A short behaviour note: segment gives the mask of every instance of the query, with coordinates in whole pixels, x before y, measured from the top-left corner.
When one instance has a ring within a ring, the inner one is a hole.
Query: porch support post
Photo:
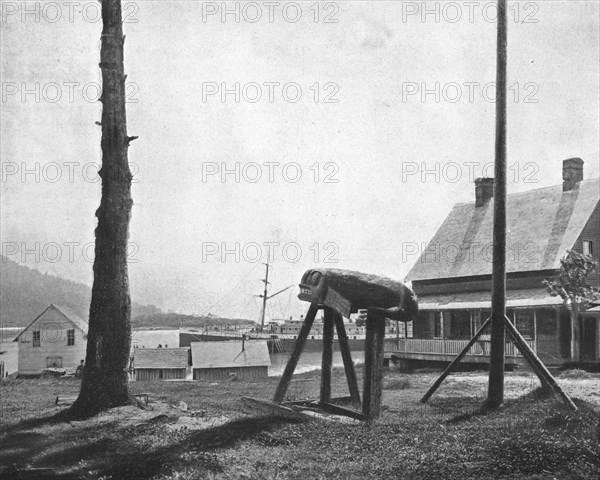
[[[462,359],[468,352],[478,339],[483,333],[487,327],[491,322],[491,318],[488,318],[476,333],[475,335],[457,356],[448,366],[441,375],[427,392],[421,399],[420,402],[423,403],[427,402],[427,401],[439,387],[443,381],[452,371],[455,367]]]
[[[311,303],[303,324],[283,374],[276,391],[274,398],[274,403],[282,403],[290,383],[292,377],[304,347],[311,328],[319,308],[317,304]]]
[[[378,418],[381,412],[382,380],[383,375],[384,353],[385,323],[385,318],[379,313],[368,309],[366,325],[365,356],[365,366],[363,388],[363,413],[368,419],[372,420]]]

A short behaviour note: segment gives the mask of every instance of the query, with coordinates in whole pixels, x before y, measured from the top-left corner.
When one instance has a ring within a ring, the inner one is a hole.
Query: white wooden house
[[[88,324],[77,315],[64,306],[57,306],[52,304],[36,318],[15,338],[14,342],[18,342],[18,375],[40,375],[44,369],[53,367],[60,368],[75,369],[85,357],[87,340]]]
[[[574,158],[563,161],[563,184],[515,193],[507,195],[507,272],[506,287],[507,315],[539,357],[548,365],[561,366],[571,361],[571,317],[561,298],[550,296],[542,280],[558,278],[561,258],[570,250],[590,255],[596,263],[600,262],[600,178],[583,180],[583,159]],[[419,298],[419,315],[413,338],[396,342],[388,341],[386,347],[393,357],[408,361],[452,361],[491,313],[491,291],[493,231],[493,179],[476,179],[475,184],[475,202],[455,204],[407,276]],[[600,312],[592,308],[579,314],[580,362],[596,366],[600,365]],[[489,336],[485,335],[466,355],[464,362],[489,363]],[[512,343],[507,341],[505,351],[507,365],[524,364],[524,360]],[[595,271],[586,279],[589,285],[600,287],[600,272]]]

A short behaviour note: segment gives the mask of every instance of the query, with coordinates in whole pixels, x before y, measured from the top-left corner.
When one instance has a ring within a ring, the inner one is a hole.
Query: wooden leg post
[[[329,403],[331,400],[331,381],[332,369],[333,351],[334,329],[334,318],[335,314],[333,310],[327,307],[324,310],[323,341],[323,347],[321,371],[320,402],[323,403]]]
[[[318,310],[318,305],[311,303],[305,319],[283,374],[276,391],[274,398],[274,403],[281,403],[285,397],[290,382],[298,362]]]
[[[365,346],[365,367],[363,387],[363,414],[370,420],[380,417],[381,405],[382,387],[384,356],[385,320],[381,315],[368,311],[367,318],[367,328]]]
[[[515,344],[523,356],[529,363],[532,367],[540,380],[543,386],[548,387],[558,394],[567,405],[574,410],[577,410],[577,407],[572,400],[562,389],[540,359],[539,358],[526,342],[513,324],[505,316],[505,323],[508,331]]]
[[[476,333],[470,341],[444,371],[440,377],[436,381],[420,401],[421,403],[425,403],[433,394],[441,384],[446,377],[450,374],[455,367],[462,359],[468,352],[482,334],[487,327],[491,322],[491,318],[488,318]]]
[[[348,340],[343,321],[343,317],[339,314],[335,313],[334,319],[344,366],[346,376],[350,395],[353,404],[360,406],[361,402],[355,369],[353,364]]]

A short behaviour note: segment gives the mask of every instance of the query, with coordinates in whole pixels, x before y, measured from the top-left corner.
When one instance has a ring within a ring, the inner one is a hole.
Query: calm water
[[[294,373],[302,373],[321,368],[321,352],[303,352]],[[288,360],[290,353],[278,353],[270,355],[271,361],[268,376],[277,376],[282,375]],[[343,367],[343,361],[340,351],[333,352],[333,367]],[[351,353],[353,361],[363,363],[364,361],[364,351],[352,351]]]

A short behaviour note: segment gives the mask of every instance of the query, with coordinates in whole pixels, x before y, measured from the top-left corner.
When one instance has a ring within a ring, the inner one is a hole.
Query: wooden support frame
[[[318,305],[311,303],[304,322],[297,339],[277,389],[273,401],[276,403],[280,403],[283,401],[301,354],[303,350],[308,336],[319,308]]]
[[[576,411],[577,407],[569,396],[563,391],[549,371],[533,350],[529,346],[518,331],[516,327],[505,317],[505,321],[506,327],[513,341],[519,350],[531,365],[543,385],[552,389],[572,410]]]
[[[532,350],[506,315],[504,318],[504,327],[508,332],[510,337],[517,348],[533,369],[543,386],[548,388],[561,397],[559,398],[573,410],[577,410],[577,407],[570,397],[563,391],[549,371],[533,350]],[[492,318],[488,318],[468,344],[463,349],[445,370],[423,397],[420,401],[424,404],[431,397],[439,387],[443,381],[468,352],[491,322]]]
[[[457,356],[448,366],[428,391],[421,399],[420,402],[423,403],[427,402],[427,401],[439,387],[443,381],[453,370],[472,347],[483,333],[491,322],[491,318],[488,318],[482,325],[470,341]]]
[[[367,322],[367,333],[365,343],[365,371],[363,387],[363,403],[361,400],[356,373],[350,351],[348,338],[344,325],[342,315],[329,307],[324,307],[311,303],[310,307],[274,396],[273,405],[301,407],[311,409],[316,405],[322,411],[336,415],[342,415],[358,420],[372,420],[380,417],[384,358],[385,318],[380,308],[368,309]],[[319,402],[312,400],[284,402],[285,396],[319,308],[324,308],[323,347]],[[344,400],[350,400],[355,406],[362,407],[362,413],[332,403],[340,398],[331,398],[331,381],[334,335],[334,327],[337,332],[347,380],[350,397],[340,397]],[[290,414],[287,410],[278,413]],[[251,399],[254,404],[259,401]]]
[[[381,410],[382,382],[383,378],[384,350],[385,326],[385,317],[368,308],[366,327],[365,354],[363,390],[363,400],[362,411],[364,416],[371,420],[379,418]]]
[[[334,323],[335,313],[331,308],[325,307],[324,312],[323,339],[323,346],[321,370],[320,402],[324,404],[330,403],[331,399],[331,382],[332,368],[333,352],[334,330]]]
[[[352,403],[360,407],[361,405],[361,400],[358,386],[357,377],[349,346],[348,337],[343,322],[343,317],[335,311],[335,316],[334,320],[335,324],[342,357],[349,391]]]

